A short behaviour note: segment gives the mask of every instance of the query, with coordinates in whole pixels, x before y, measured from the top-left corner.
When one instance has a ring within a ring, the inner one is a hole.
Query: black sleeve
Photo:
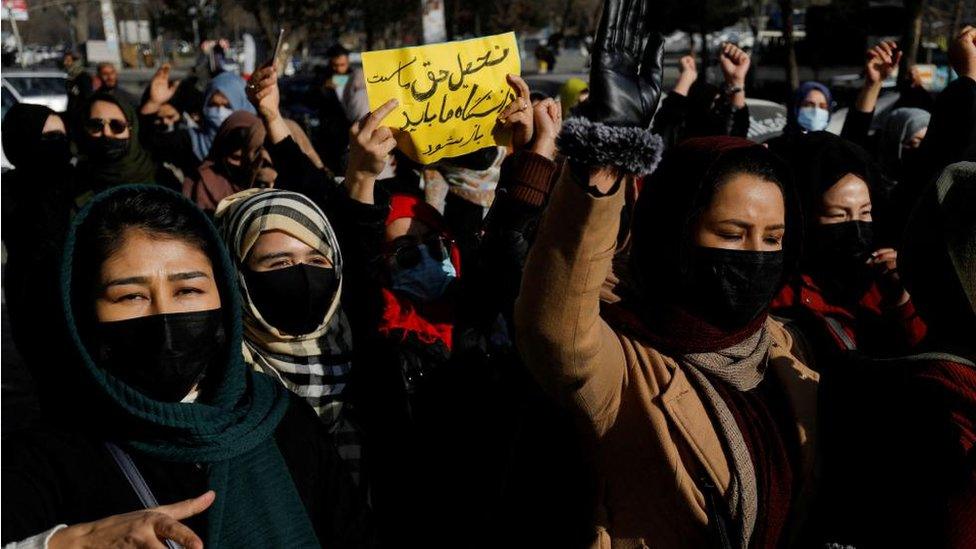
[[[666,147],[671,147],[677,142],[680,131],[687,115],[688,103],[688,97],[672,92],[663,99],[660,107],[655,116],[652,128],[653,133],[661,135],[664,141]]]
[[[354,200],[344,194],[339,196],[337,201],[341,228],[337,230],[343,255],[343,297],[344,309],[352,323],[354,335],[370,338],[374,333],[383,307],[381,287],[382,274],[382,248],[385,237],[385,223],[389,210],[389,195],[377,184],[375,204],[365,204]]]
[[[848,110],[846,118],[841,132],[841,136],[851,142],[866,148],[868,145],[868,138],[870,129],[874,115],[874,111],[865,113],[852,107]]]
[[[510,322],[520,286],[523,268],[534,234],[558,171],[556,163],[541,156],[527,151],[522,151],[509,156],[503,164],[495,200],[486,217],[478,266],[471,293],[480,297],[480,302],[474,305],[481,317],[481,324],[493,321],[499,312]]]
[[[729,132],[729,135],[744,138],[748,137],[748,133],[750,125],[750,113],[747,105],[741,108],[732,110],[731,117],[731,124]]]
[[[5,440],[3,444],[2,495],[2,544],[18,541],[52,528],[59,523],[58,509],[62,506],[58,477],[41,448],[15,441]]]
[[[278,175],[275,184],[276,188],[292,191],[305,195],[319,206],[331,219],[336,211],[337,203],[343,193],[342,189],[335,181],[328,172],[316,167],[290,136],[279,142],[268,146],[268,151]]]

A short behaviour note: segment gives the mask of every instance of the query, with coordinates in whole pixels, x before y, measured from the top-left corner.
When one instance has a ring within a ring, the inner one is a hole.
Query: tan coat
[[[708,526],[701,479],[707,478],[725,494],[730,483],[730,466],[720,437],[700,396],[675,360],[622,333],[618,333],[600,317],[600,292],[612,266],[624,192],[597,198],[586,193],[567,170],[552,197],[526,265],[515,317],[520,350],[529,368],[546,388],[580,411],[596,441],[597,463],[601,486],[596,547],[705,547]],[[773,339],[768,373],[787,395],[794,414],[803,462],[792,464],[800,483],[788,535],[796,535],[797,520],[804,517],[803,504],[809,502],[813,475],[817,374],[795,357],[792,339],[779,323],[769,319],[767,326]]]

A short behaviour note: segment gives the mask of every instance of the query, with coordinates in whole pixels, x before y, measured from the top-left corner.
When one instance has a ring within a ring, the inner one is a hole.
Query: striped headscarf
[[[225,242],[238,268],[238,282],[242,293],[244,332],[244,357],[253,368],[276,378],[291,391],[307,400],[335,437],[340,455],[348,462],[358,480],[361,446],[358,432],[351,420],[344,393],[350,375],[352,354],[352,334],[347,318],[340,306],[342,279],[342,258],[334,230],[320,208],[304,195],[276,189],[249,189],[223,199],[216,209],[216,219]],[[265,320],[249,295],[243,271],[249,253],[262,233],[274,230],[282,231],[320,252],[331,261],[338,281],[338,289],[320,326],[311,333],[295,336],[283,333]]]

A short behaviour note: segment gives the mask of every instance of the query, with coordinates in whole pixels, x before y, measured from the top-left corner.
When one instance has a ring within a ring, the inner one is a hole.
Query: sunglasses
[[[105,126],[107,125],[112,135],[117,135],[126,131],[129,127],[128,123],[121,120],[113,119],[91,118],[85,121],[84,126],[85,129],[88,133],[93,135],[104,131]]]
[[[425,246],[433,259],[440,261],[450,257],[450,250],[455,242],[451,239],[438,235],[427,236],[422,239],[412,235],[405,235],[393,240],[393,250],[386,254],[390,262],[399,269],[409,269],[419,264],[422,258],[421,246]]]

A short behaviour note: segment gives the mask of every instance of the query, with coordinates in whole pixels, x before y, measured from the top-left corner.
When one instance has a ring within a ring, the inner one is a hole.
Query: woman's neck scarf
[[[280,230],[318,251],[331,261],[340,285],[321,324],[313,332],[295,336],[283,333],[265,320],[250,297],[243,272],[237,276],[244,307],[244,357],[249,364],[275,378],[295,394],[302,397],[311,405],[325,425],[336,435],[340,454],[351,466],[355,474],[359,469],[360,443],[357,429],[345,413],[346,403],[344,392],[351,372],[353,347],[351,330],[346,316],[340,306],[342,278],[342,258],[335,232],[320,208],[303,195],[287,191],[251,189],[231,196],[220,203],[216,218],[225,241],[240,271],[246,268],[245,262],[256,241],[265,231]]]
[[[156,164],[148,153],[143,149],[139,140],[139,120],[132,106],[120,101],[109,93],[100,92],[95,94],[90,98],[84,111],[86,117],[89,116],[91,106],[97,101],[112,103],[121,109],[129,125],[129,145],[127,153],[120,159],[113,161],[96,160],[90,159],[86,164],[87,174],[95,192],[111,187],[128,184],[151,184],[156,183]],[[81,139],[92,139],[86,133]]]
[[[449,295],[430,303],[415,303],[406,297],[387,288],[382,288],[384,307],[378,330],[385,337],[406,341],[409,337],[415,337],[425,344],[443,344],[449,352],[453,346],[454,305]],[[397,219],[408,218],[417,219],[443,236],[450,237],[446,224],[438,211],[418,197],[406,194],[394,194],[391,198],[391,208],[386,222],[387,226]],[[450,250],[451,261],[460,279],[461,273],[461,260],[459,251],[456,245],[451,245]]]
[[[258,170],[262,168],[262,160],[261,151],[265,145],[266,129],[258,117],[248,112],[238,111],[230,115],[219,128],[207,158],[199,167],[195,178],[188,178],[184,183],[183,194],[192,200],[203,210],[213,212],[224,198],[251,187],[257,179]],[[241,167],[235,178],[231,176],[226,159],[237,150],[241,152]]]
[[[202,540],[210,548],[265,547],[319,547],[316,536],[288,469],[273,436],[290,403],[287,391],[276,382],[247,368],[239,351],[242,338],[241,303],[236,283],[236,271],[216,231],[200,210],[171,190],[150,186],[120,186],[95,196],[76,217],[66,243],[62,273],[62,296],[67,325],[92,391],[86,392],[86,411],[95,410],[91,425],[106,430],[100,434],[131,450],[167,462],[204,464],[208,473],[208,487],[217,493],[216,501],[206,512],[207,530]],[[127,193],[149,193],[159,196],[162,203],[179,204],[208,228],[208,241],[217,256],[211,258],[220,293],[229,343],[224,367],[209,371],[207,396],[193,403],[175,403],[152,400],[124,383],[94,362],[78,325],[90,316],[90,293],[74,286],[86,275],[75,272],[77,234],[102,203]]]
[[[244,80],[238,75],[227,72],[222,72],[209,81],[204,96],[204,110],[208,107],[214,94],[218,91],[229,100],[229,108],[233,111],[243,111],[253,114],[257,113],[247,98]],[[199,125],[195,124],[188,128],[193,151],[199,160],[206,159],[219,129],[208,121],[205,115]]]
[[[489,147],[464,156],[446,159],[423,169],[422,176],[426,201],[443,214],[447,193],[453,194],[471,203],[486,209],[493,203],[496,189],[500,176],[501,165],[505,158],[504,147]]]

